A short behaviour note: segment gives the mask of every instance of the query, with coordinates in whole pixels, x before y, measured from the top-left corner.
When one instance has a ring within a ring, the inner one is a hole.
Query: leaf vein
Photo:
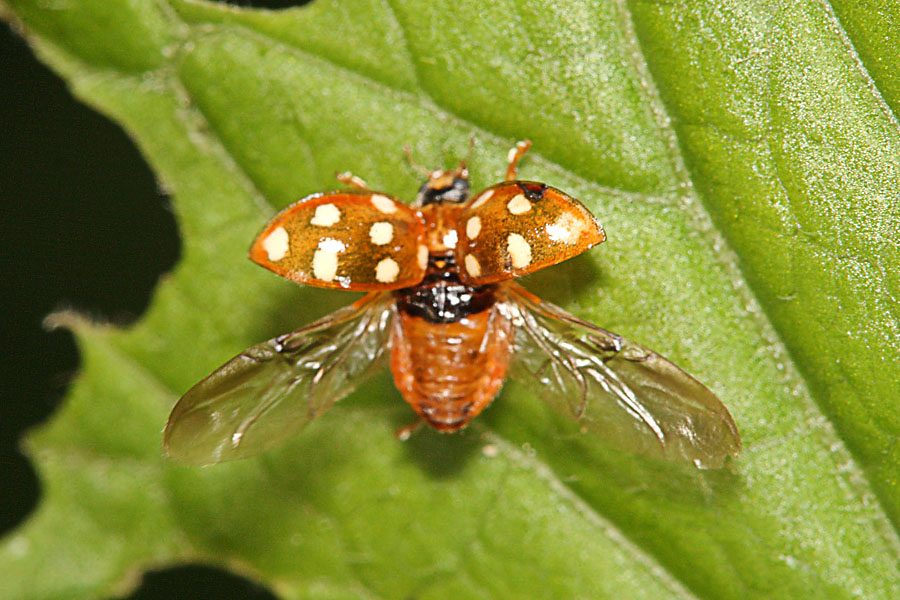
[[[336,62],[324,55],[313,53],[305,49],[289,44],[266,33],[251,29],[242,24],[230,24],[226,26],[212,24],[202,28],[202,34],[207,35],[214,31],[239,30],[248,36],[305,59],[318,61],[367,85],[381,88],[387,94],[420,106],[433,113],[442,115],[445,120],[455,121],[460,128],[476,129],[483,138],[487,138],[499,144],[509,143],[509,138],[440,104],[423,88],[419,86],[419,93],[415,94],[374,78],[370,75]],[[656,204],[676,205],[676,201],[664,196],[606,186],[589,176],[572,170],[546,157],[539,152],[532,150],[529,154],[534,158],[539,158],[563,174],[586,182],[599,192],[624,199]]]
[[[696,596],[672,573],[653,556],[646,553],[569,486],[564,483],[548,465],[524,453],[516,446],[494,431],[485,429],[485,437],[502,449],[514,464],[533,473],[545,482],[553,493],[570,504],[594,527],[603,533],[605,537],[621,548],[643,566],[663,584],[679,597],[688,600],[699,600]]]

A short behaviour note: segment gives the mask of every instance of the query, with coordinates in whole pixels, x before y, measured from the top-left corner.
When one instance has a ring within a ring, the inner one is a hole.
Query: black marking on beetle
[[[418,193],[417,202],[419,206],[424,206],[435,203],[446,203],[450,204],[463,202],[468,198],[469,188],[469,184],[467,179],[463,177],[455,177],[452,182],[451,185],[439,188],[432,187],[432,183],[430,180],[425,182],[421,187]]]
[[[412,287],[401,289],[396,292],[398,310],[406,314],[422,318],[431,323],[439,324],[456,322],[468,316],[479,313],[491,307],[495,302],[494,285],[480,286],[465,285],[459,280],[457,267],[453,255],[429,256],[429,268],[422,282]]]
[[[518,186],[527,199],[532,202],[536,202],[542,199],[548,186],[542,183],[528,182],[517,182]]]

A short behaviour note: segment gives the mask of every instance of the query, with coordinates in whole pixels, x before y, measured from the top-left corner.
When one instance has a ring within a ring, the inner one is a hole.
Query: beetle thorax
[[[434,204],[440,205],[463,204],[468,197],[469,191],[468,170],[462,165],[456,169],[449,171],[437,170],[430,173],[428,178],[421,186],[415,202],[415,207],[424,207]]]
[[[426,238],[426,244],[430,255],[441,255],[453,252],[458,242],[457,225],[462,208],[461,204],[430,204],[419,210],[425,224]]]

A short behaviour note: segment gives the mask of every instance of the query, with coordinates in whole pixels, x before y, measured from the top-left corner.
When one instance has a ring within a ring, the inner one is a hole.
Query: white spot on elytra
[[[371,201],[375,208],[381,212],[387,214],[393,214],[397,209],[396,205],[393,200],[386,196],[378,194],[376,194],[371,197]]]
[[[338,208],[333,204],[328,203],[317,206],[313,217],[310,221],[310,224],[318,226],[331,226],[340,221],[341,214]]]
[[[531,262],[531,248],[525,238],[520,235],[512,232],[507,239],[507,248],[511,258],[512,266],[517,269],[527,267]]]
[[[478,235],[481,229],[481,222],[479,216],[474,216],[467,220],[466,229],[466,235],[470,240],[474,240]]]
[[[313,256],[313,275],[318,279],[325,281],[333,281],[336,276],[338,264],[338,253],[346,250],[346,245],[341,241],[331,238],[325,238],[319,242],[318,247]]]
[[[417,255],[418,263],[421,269],[425,270],[427,267],[429,254],[428,249],[425,245],[419,245]]]
[[[289,236],[284,227],[279,226],[270,233],[262,242],[262,246],[267,254],[268,260],[273,261],[277,261],[282,259],[288,254],[289,248]]]
[[[585,227],[584,222],[570,212],[565,212],[553,223],[549,223],[545,226],[545,230],[548,236],[552,241],[564,243],[570,245],[575,244],[578,240]]]
[[[336,274],[338,263],[338,258],[336,253],[319,250],[315,250],[313,257],[313,275],[318,279],[325,281],[330,281],[334,280]]]
[[[390,243],[393,237],[393,225],[388,222],[376,222],[370,227],[369,235],[372,243],[376,245],[384,245]]]
[[[444,234],[442,241],[443,245],[448,248],[455,248],[458,241],[458,235],[456,230],[451,230]]]
[[[507,205],[507,208],[510,213],[514,215],[521,215],[531,210],[532,205],[525,197],[523,194],[518,194],[512,198]]]
[[[324,238],[319,242],[318,247],[321,250],[328,252],[337,253],[342,252],[346,250],[346,246],[342,241],[331,238]]]
[[[383,258],[376,266],[376,280],[383,283],[390,283],[396,281],[400,269],[398,263],[391,258]]]
[[[486,202],[492,197],[494,193],[494,189],[489,189],[476,198],[474,202],[467,208],[471,209],[475,209],[481,206]]]
[[[465,263],[466,269],[470,276],[475,277],[480,276],[481,272],[480,264],[477,260],[473,255],[470,254],[465,256]]]

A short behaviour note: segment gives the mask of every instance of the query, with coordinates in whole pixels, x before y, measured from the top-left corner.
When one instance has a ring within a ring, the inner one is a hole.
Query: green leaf
[[[66,78],[78,96],[118,122],[132,135],[173,196],[185,246],[177,271],[161,283],[146,318],[126,331],[93,325],[70,314],[55,318],[76,331],[85,366],[56,417],[26,440],[45,492],[36,514],[0,543],[0,598],[92,598],[128,593],[142,570],[185,561],[209,561],[252,576],[287,598],[508,597],[673,598],[896,598],[900,593],[900,445],[900,317],[900,236],[900,84],[897,79],[900,32],[880,2],[539,2],[316,2],[302,9],[272,12],[182,0],[3,0],[41,57]],[[471,134],[477,139],[470,163],[475,188],[498,180],[511,142],[526,137],[535,141],[521,174],[562,188],[583,200],[604,223],[610,240],[593,252],[528,279],[530,288],[580,315],[658,350],[709,384],[733,411],[746,450],[730,471],[696,472],[627,455],[595,439],[557,434],[552,417],[529,391],[513,385],[461,436],[424,433],[401,445],[390,434],[412,416],[385,375],[378,376],[287,445],[257,459],[203,469],[178,466],[160,457],[160,429],[178,394],[233,354],[349,302],[344,294],[296,288],[244,260],[247,246],[268,215],[306,193],[334,187],[333,172],[350,168],[377,188],[411,198],[419,182],[399,151],[408,142],[419,162],[447,165],[465,152]]]

